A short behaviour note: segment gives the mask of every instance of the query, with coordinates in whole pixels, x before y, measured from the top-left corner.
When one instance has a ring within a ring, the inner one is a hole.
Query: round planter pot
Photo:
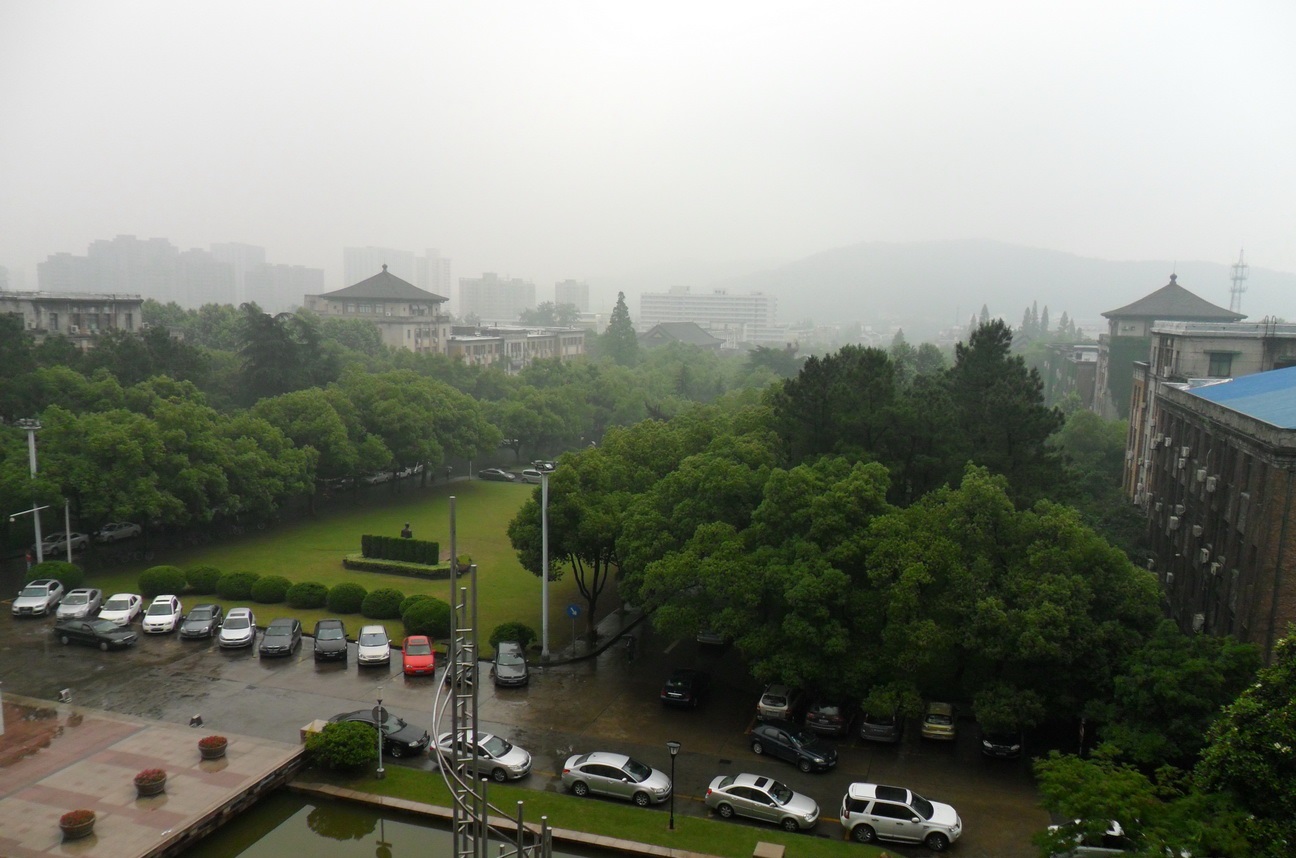
[[[95,821],[93,819],[87,822],[73,825],[64,825],[60,823],[60,827],[64,841],[83,838],[89,835],[94,831]]]
[[[166,787],[166,778],[158,781],[145,783],[135,782],[138,797],[143,797],[154,796],[163,793]]]
[[[214,760],[224,757],[226,753],[228,743],[209,748],[200,746],[199,748],[202,759],[207,760]]]

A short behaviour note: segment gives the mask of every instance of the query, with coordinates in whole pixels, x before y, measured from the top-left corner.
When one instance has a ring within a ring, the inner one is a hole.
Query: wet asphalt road
[[[823,816],[813,836],[843,837],[835,816],[849,782],[870,781],[900,785],[957,807],[966,829],[951,854],[981,858],[1029,858],[1038,854],[1028,841],[1049,822],[1040,808],[1024,761],[984,760],[978,752],[974,725],[963,724],[957,743],[923,742],[913,724],[898,748],[848,740],[840,744],[840,766],[825,774],[802,774],[790,764],[754,755],[747,738],[758,690],[734,651],[655,639],[646,624],[640,624],[634,660],[618,645],[589,660],[535,669],[529,688],[497,689],[484,682],[478,695],[481,729],[501,734],[534,754],[534,771],[521,785],[560,791],[558,772],[569,753],[601,750],[625,752],[669,772],[668,739],[683,744],[676,762],[676,814],[706,815],[702,795],[714,775],[747,771],[771,775],[818,800]],[[402,676],[396,651],[390,668],[357,668],[353,648],[347,664],[315,664],[309,637],[294,657],[262,661],[253,650],[222,651],[212,642],[181,641],[176,635],[144,636],[130,651],[105,653],[83,646],[62,647],[50,632],[53,619],[13,619],[6,598],[0,606],[0,689],[38,698],[56,699],[60,688],[70,688],[74,704],[183,724],[201,713],[205,731],[226,730],[296,743],[300,727],[314,719],[374,705],[379,694],[394,713],[432,731],[439,678]],[[711,698],[697,712],[666,709],[657,700],[662,682],[672,668],[692,665],[713,675]],[[887,845],[892,852],[913,856],[930,855],[926,848]],[[433,768],[430,759],[398,763]]]

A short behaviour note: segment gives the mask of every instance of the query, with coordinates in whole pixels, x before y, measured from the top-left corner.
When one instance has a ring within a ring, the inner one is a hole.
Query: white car
[[[142,628],[143,632],[153,634],[167,633],[174,632],[178,627],[183,615],[182,605],[178,597],[171,595],[158,595],[145,611]]]
[[[226,614],[218,635],[218,646],[222,648],[230,648],[249,647],[254,643],[256,634],[256,623],[254,615],[251,609],[243,607],[237,607],[232,609]]]
[[[95,533],[94,540],[99,543],[110,543],[142,535],[142,527],[138,524],[127,522],[111,522],[103,526]]]
[[[521,470],[521,480],[525,483],[540,484],[542,481],[542,474],[539,470],[532,468]]]
[[[65,591],[61,583],[54,579],[38,579],[29,582],[22,588],[12,604],[12,615],[17,616],[46,616],[60,603]]]
[[[79,552],[88,548],[90,540],[87,535],[76,532],[69,533],[58,531],[46,535],[42,538],[41,549],[42,556],[48,557],[53,555],[66,553],[70,542],[72,552]],[[30,548],[35,554],[35,544]]]
[[[64,597],[56,612],[56,619],[72,619],[93,618],[100,609],[102,601],[102,590],[90,588],[79,588],[71,591]]]
[[[391,653],[390,641],[383,625],[364,625],[360,631],[357,647],[357,663],[363,665],[390,664]]]
[[[119,593],[113,595],[107,599],[99,613],[99,619],[109,620],[119,625],[127,625],[140,616],[143,608],[143,599],[139,594]]]
[[[961,818],[951,805],[928,800],[908,789],[869,783],[852,783],[843,799],[839,821],[852,839],[861,843],[871,843],[878,839],[920,843],[933,851],[942,852],[958,839],[962,831]]]
[[[477,760],[475,769],[479,777],[490,776],[496,783],[521,778],[531,772],[532,756],[525,750],[510,743],[499,736],[483,732],[477,745]],[[472,768],[472,730],[464,730],[459,745],[460,762],[467,768]],[[453,735],[447,731],[438,737],[435,748],[444,765],[449,765],[453,742]]]

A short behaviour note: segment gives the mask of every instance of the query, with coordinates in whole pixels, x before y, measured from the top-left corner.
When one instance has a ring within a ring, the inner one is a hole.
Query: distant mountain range
[[[1096,336],[1104,322],[1100,313],[1126,305],[1167,284],[1171,273],[1177,273],[1179,284],[1205,300],[1227,309],[1230,302],[1231,264],[1197,261],[1155,261],[1116,262],[984,240],[902,243],[866,242],[821,252],[793,262],[720,278],[683,279],[684,269],[671,272],[678,279],[650,287],[637,277],[644,291],[664,291],[672,285],[688,285],[695,291],[765,292],[777,296],[779,322],[812,321],[826,325],[859,321],[878,329],[902,326],[911,341],[921,341],[950,326],[963,325],[983,307],[1016,327],[1026,307],[1036,302],[1041,310],[1047,306],[1054,324],[1064,311],[1089,335]],[[1251,267],[1240,310],[1254,321],[1270,315],[1296,321],[1296,274]],[[632,316],[637,312],[637,295],[630,305]]]

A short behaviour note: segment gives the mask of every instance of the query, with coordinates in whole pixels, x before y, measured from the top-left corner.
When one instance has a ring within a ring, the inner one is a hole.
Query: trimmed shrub
[[[48,560],[41,563],[33,565],[26,575],[26,581],[30,581],[45,578],[52,578],[57,580],[63,585],[65,592],[82,587],[85,583],[85,572],[78,565],[64,561]]]
[[[364,617],[374,619],[398,619],[402,616],[400,609],[405,597],[403,593],[393,588],[380,588],[368,593],[364,598],[361,605],[360,612]]]
[[[177,567],[168,565],[161,565],[147,569],[140,574],[138,581],[140,592],[146,600],[162,594],[182,594],[186,587],[186,577],[184,572]]]
[[[420,634],[443,639],[448,637],[450,629],[451,609],[449,604],[439,599],[431,598],[413,605],[402,617],[406,635]]]
[[[246,571],[224,573],[218,580],[216,592],[223,599],[235,601],[245,601],[251,598],[253,586],[260,577],[258,573]]]
[[[403,618],[406,612],[414,605],[422,601],[426,601],[435,598],[427,594],[413,594],[408,596],[400,603],[399,610],[399,616]]]
[[[329,590],[326,603],[329,610],[334,613],[343,614],[353,614],[359,612],[368,591],[358,584],[351,582],[345,582],[335,586]]]
[[[306,750],[313,764],[334,769],[354,769],[376,760],[378,755],[374,730],[366,724],[343,721],[327,724],[321,732],[309,734],[306,741]]]
[[[259,578],[251,587],[251,598],[261,604],[281,603],[285,600],[288,589],[292,586],[292,582],[282,576],[271,575]]]
[[[327,602],[329,588],[321,583],[309,581],[293,584],[286,592],[286,601],[292,608],[307,609],[316,609],[324,607]]]
[[[196,594],[208,594],[215,593],[222,573],[218,568],[206,565],[194,565],[184,571],[190,592]]]
[[[506,641],[517,641],[525,651],[538,636],[534,629],[520,622],[513,621],[497,626],[490,636],[489,642],[492,649],[498,649],[499,642]]]

